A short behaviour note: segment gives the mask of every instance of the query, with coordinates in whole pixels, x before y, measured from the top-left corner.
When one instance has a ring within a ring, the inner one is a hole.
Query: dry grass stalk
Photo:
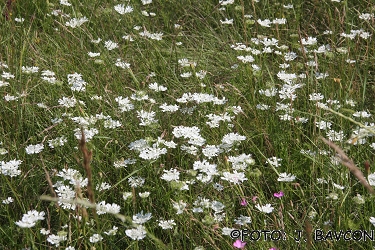
[[[331,141],[328,140],[320,136],[319,138],[337,152],[339,158],[341,163],[349,169],[350,171],[360,182],[369,192],[370,194],[375,195],[375,191],[367,181],[362,172],[355,164],[345,153],[342,149]]]
[[[3,14],[6,20],[9,21],[11,18],[13,6],[13,3],[17,0],[7,0],[6,2],[6,6],[5,6]]]
[[[49,174],[44,164],[44,162],[42,156],[40,156],[41,161],[43,168],[43,169],[45,173],[46,179],[49,186],[50,191],[53,196],[53,197],[57,197],[57,195],[53,187],[53,183],[52,182]],[[55,203],[55,205],[58,209],[59,208],[59,204],[57,203]]]
[[[86,172],[87,177],[88,179],[87,192],[89,200],[91,203],[95,204],[94,189],[93,190],[92,175],[91,167],[90,165],[92,157],[92,151],[89,151],[86,146],[85,136],[82,128],[81,131],[81,135],[82,133],[81,139],[79,145],[79,149],[82,151],[83,155],[83,162],[82,164]],[[94,209],[94,213],[95,215],[95,211]]]

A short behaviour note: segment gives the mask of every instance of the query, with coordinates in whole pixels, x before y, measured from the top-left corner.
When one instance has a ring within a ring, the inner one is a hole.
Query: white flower
[[[173,221],[175,220],[159,220],[159,224],[158,224],[161,228],[165,230],[166,229],[173,229],[173,225],[174,226],[177,224]]]
[[[106,41],[104,46],[109,50],[114,50],[112,49],[118,48],[118,44],[110,40],[109,40],[107,41]]]
[[[107,190],[111,188],[111,185],[109,184],[110,183],[105,182],[101,183],[99,186],[99,184],[96,186],[96,190],[100,191]]]
[[[257,20],[258,24],[259,24],[264,27],[269,27],[271,26],[269,25],[273,23],[268,19],[263,20],[259,19]]]
[[[371,19],[372,18],[374,18],[374,14],[370,13],[361,13],[359,16],[359,18],[367,21]]]
[[[222,203],[218,201],[213,201],[212,200],[211,207],[214,211],[215,213],[219,213],[223,212],[223,210],[225,207],[226,206]]]
[[[139,195],[141,198],[145,198],[149,197],[150,193],[151,192],[146,192],[148,191],[141,193],[139,193]]]
[[[172,202],[173,204],[173,208],[177,210],[176,214],[182,214],[183,212],[183,211],[187,205],[187,203],[186,203],[181,200],[178,203],[173,201]]]
[[[130,150],[132,150],[140,152],[144,149],[149,147],[147,141],[143,139],[141,139],[130,143],[129,146],[128,146]]]
[[[71,200],[75,199],[75,195],[76,195],[75,191],[69,186],[65,185],[60,185],[62,186],[58,186],[55,190],[59,198],[60,198],[63,200]],[[76,206],[76,204],[59,201],[58,204],[63,207],[61,208],[75,210]]]
[[[1,202],[4,204],[9,204],[13,202],[15,200],[11,197],[9,197]]]
[[[369,222],[375,226],[375,217],[370,217],[369,221],[371,221]]]
[[[373,174],[369,174],[368,177],[368,181],[371,186],[375,186],[375,173],[371,173]]]
[[[116,61],[115,66],[119,67],[123,69],[127,69],[130,68],[130,64],[122,61],[119,57]]]
[[[126,200],[131,197],[132,197],[132,192],[124,192],[123,195],[123,199]]]
[[[285,71],[281,71],[277,73],[277,77],[281,80],[288,84],[291,84],[297,77],[297,75],[293,73],[286,73]],[[283,85],[284,88],[288,87],[291,88],[294,86],[292,85]]]
[[[145,181],[145,179],[140,177],[129,177],[128,181],[130,186],[133,187],[138,187],[143,186],[143,185]]]
[[[93,137],[95,135],[99,133],[99,132],[96,128],[92,128],[90,129],[84,128],[83,131],[85,136],[86,142],[90,141]],[[81,130],[82,129],[78,128],[74,130],[74,136],[79,140],[80,140],[82,136]]]
[[[246,136],[239,135],[238,133],[231,133],[224,135],[222,139],[222,144],[231,145],[235,144],[236,142],[245,140],[246,138]]]
[[[195,73],[196,77],[199,79],[204,79],[207,73],[207,71],[201,70],[200,71]]]
[[[286,54],[285,52],[284,59],[287,61],[293,61],[296,57],[297,59],[297,54],[294,52],[287,52]]]
[[[75,97],[70,98],[68,97],[62,97],[62,99],[60,99],[59,98],[58,103],[61,105],[67,108],[74,107],[76,105],[77,101],[75,98]]]
[[[18,168],[19,166],[22,162],[21,160],[17,160],[15,159],[8,162],[1,161],[0,164],[0,170],[2,174],[7,175],[11,177],[17,176],[21,174],[21,172]]]
[[[256,208],[262,212],[267,213],[271,213],[274,209],[271,204],[267,204],[263,206],[261,206],[258,204],[254,206],[256,207]]]
[[[268,39],[269,38],[264,38],[264,39],[260,41],[265,47],[272,46],[277,46],[278,44],[278,40],[274,38]]]
[[[289,182],[294,181],[296,177],[293,175],[289,173],[290,174],[283,172],[285,173],[281,173],[280,172],[279,177],[277,180],[281,182]]]
[[[236,219],[234,219],[235,224],[243,226],[244,225],[251,223],[251,221],[252,221],[250,217],[246,216],[240,215],[241,216]]]
[[[286,24],[287,20],[284,18],[277,18],[273,20],[272,23],[275,24]]]
[[[337,132],[333,130],[330,130],[326,132],[326,134],[329,140],[334,141],[342,141],[344,138],[344,132],[342,131]]]
[[[317,101],[325,99],[324,98],[324,96],[320,93],[313,93],[309,95],[309,100],[313,101]]]
[[[346,187],[336,184],[336,183],[332,183],[334,187],[338,189],[342,190]]]
[[[68,74],[68,83],[71,87],[71,90],[76,91],[85,91],[85,87],[87,83],[83,80],[82,75],[77,73],[72,73],[74,74]]]
[[[147,160],[153,160],[157,159],[162,155],[167,153],[167,149],[165,148],[148,147],[143,149],[142,149],[139,155],[140,158]]]
[[[8,72],[3,72],[1,76],[6,79],[11,79],[12,77],[12,79],[16,77],[12,74]]]
[[[181,146],[181,150],[186,152],[192,155],[197,155],[198,151],[198,148],[192,145],[189,146],[183,145]]]
[[[9,85],[9,82],[7,82],[0,80],[0,87],[7,86]]]
[[[118,230],[118,227],[114,226],[113,227],[113,228],[106,232],[104,232],[104,234],[109,235],[116,235]]]
[[[143,5],[146,5],[152,3],[152,0],[141,0]]]
[[[103,237],[99,234],[93,234],[89,239],[90,242],[92,243],[96,243],[100,241],[102,241]]]
[[[10,95],[8,94],[7,94],[4,96],[4,100],[7,101],[14,101],[19,99],[19,97]]]
[[[366,118],[371,117],[371,114],[370,114],[365,111],[358,111],[354,113],[353,116],[355,117]]]
[[[276,167],[282,166],[281,165],[281,163],[279,163],[283,160],[281,158],[273,157],[267,159],[267,163],[268,163],[273,166]]]
[[[225,18],[225,20],[220,20],[221,24],[233,24],[233,19],[229,19]]]
[[[67,240],[67,236],[64,234],[60,235],[56,235],[52,234],[48,236],[47,239],[48,242],[56,246],[57,247],[59,247],[59,245],[61,241],[65,241]]]
[[[186,72],[179,75],[183,78],[188,78],[193,75],[192,74],[191,72],[190,72]]]
[[[243,63],[247,63],[255,61],[254,60],[254,58],[250,55],[246,55],[248,56],[237,56],[237,59],[241,60]]]
[[[146,237],[146,231],[144,226],[140,225],[137,226],[137,227],[133,229],[129,229],[125,230],[126,235],[132,239],[135,240],[140,240]]]
[[[63,146],[67,141],[67,138],[64,136],[60,137],[58,137],[54,139],[48,140],[48,143],[50,148],[54,148],[59,146]]]
[[[179,176],[180,172],[176,169],[173,168],[169,170],[163,170],[163,172],[165,172],[161,177],[161,179],[163,179],[167,181],[175,181],[179,180]]]
[[[163,92],[167,90],[168,89],[164,86],[160,85],[157,85],[159,84],[155,82],[150,84],[149,85],[149,89],[153,90],[157,92]]]
[[[158,41],[162,40],[163,33],[151,33],[146,30],[144,31],[139,33],[140,36],[149,38],[153,40],[158,40]]]
[[[183,59],[179,59],[178,62],[179,63],[181,67],[192,67],[190,66],[196,67],[196,62],[190,61],[186,58],[181,58]]]
[[[137,116],[140,120],[141,121],[139,125],[142,126],[147,126],[152,124],[153,123],[157,123],[155,122],[159,121],[154,118],[156,114],[154,111],[149,112],[142,110],[141,111],[137,111]]]
[[[21,23],[24,22],[25,19],[23,18],[15,18],[14,21],[17,22]]]
[[[170,113],[176,112],[179,108],[179,106],[177,105],[168,105],[165,103],[160,106],[158,107],[163,110],[161,111],[164,112],[172,112]]]
[[[25,214],[23,215],[22,220],[15,222],[16,225],[22,228],[30,228],[34,226],[38,220],[42,220],[46,219],[44,217],[45,213],[42,211],[43,212],[38,212],[35,210],[30,210]]]
[[[221,5],[226,6],[224,5],[229,5],[234,3],[234,0],[220,0],[219,3]]]
[[[79,27],[80,26],[84,23],[88,21],[89,20],[85,17],[81,18],[78,18],[80,19],[74,18],[64,24],[67,26],[73,28]]]
[[[220,148],[219,148],[215,145],[206,145],[205,148],[202,149],[202,153],[209,159],[214,158],[212,157],[219,156],[217,155],[221,152]]]
[[[134,105],[131,102],[128,97],[124,98],[121,96],[119,96],[115,98],[115,101],[118,102],[119,108],[121,112],[129,111],[134,109]]]
[[[105,120],[104,123],[104,127],[107,128],[113,129],[119,127],[123,126],[122,125],[121,122],[116,120],[108,119],[109,120]]]
[[[91,40],[91,42],[96,44],[100,43],[102,39],[100,38],[95,39],[97,40]]]
[[[235,184],[239,184],[239,182],[243,182],[243,181],[247,180],[244,173],[243,172],[239,172],[239,174],[235,169],[233,173],[227,172],[223,172],[223,177],[221,177],[221,179],[226,180],[230,182]]]
[[[330,129],[332,124],[331,122],[319,121],[321,122],[315,122],[316,126],[320,129],[323,130]]]
[[[248,165],[254,165],[255,163],[254,159],[251,156],[251,154],[245,155],[247,154],[242,154],[238,156],[229,156],[227,161],[232,163],[232,169],[235,170],[242,170],[242,171],[246,169]]]
[[[130,6],[128,6],[124,7],[124,4],[119,4],[115,6],[114,7],[115,11],[122,15],[127,13],[131,13],[133,10],[134,9]]]
[[[71,6],[71,4],[66,0],[60,0],[60,4],[63,5],[67,6]]]
[[[35,154],[39,153],[44,149],[44,145],[42,144],[36,144],[34,145],[28,145],[25,149],[27,154]]]
[[[199,136],[200,129],[197,127],[196,126],[192,127],[178,126],[179,127],[175,127],[172,132],[175,137],[178,138],[183,137],[187,138],[192,137]]]
[[[99,215],[107,213],[114,214],[118,214],[120,211],[120,206],[114,203],[112,204],[106,204],[106,202],[105,201],[101,201],[101,202],[97,204],[97,214]]]
[[[337,200],[338,198],[338,194],[334,192],[333,192],[329,193],[329,195],[325,198],[328,199]]]
[[[237,229],[233,228],[223,227],[222,230],[222,235],[230,236],[232,231]]]
[[[211,164],[205,160],[201,161],[195,161],[193,167],[194,170],[199,170],[200,173],[197,175],[196,179],[204,183],[210,182],[211,181],[213,176],[216,175],[218,175],[218,172],[216,168],[216,164]]]
[[[24,73],[31,74],[29,73],[34,73],[38,72],[39,68],[40,67],[31,66],[33,67],[23,66],[22,65],[21,71]]]
[[[306,38],[308,39],[302,38],[301,43],[302,41],[302,45],[315,45],[317,42],[317,38],[310,37]]]
[[[141,212],[135,215],[133,215],[133,218],[132,222],[136,224],[143,224],[150,220],[152,218],[152,214],[150,213],[143,214],[143,209]]]
[[[50,234],[50,230],[46,230],[45,228],[41,228],[40,231],[41,234],[44,235],[49,235]]]
[[[268,97],[272,97],[276,95],[278,91],[277,90],[276,88],[272,87],[272,88],[264,90],[263,89],[259,90],[259,93],[262,95],[264,95]]]

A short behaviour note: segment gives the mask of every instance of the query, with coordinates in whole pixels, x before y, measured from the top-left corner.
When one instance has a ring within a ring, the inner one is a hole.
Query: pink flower
[[[246,242],[242,242],[242,241],[237,239],[233,244],[234,247],[241,249],[243,249],[247,243]]]
[[[256,203],[256,201],[258,198],[258,196],[253,196],[252,198],[252,202],[255,203]]]
[[[283,197],[284,195],[285,194],[281,191],[277,192],[279,193],[274,193],[274,197],[279,198]]]
[[[241,198],[240,206],[241,205],[242,206],[246,206],[248,204],[245,198]]]

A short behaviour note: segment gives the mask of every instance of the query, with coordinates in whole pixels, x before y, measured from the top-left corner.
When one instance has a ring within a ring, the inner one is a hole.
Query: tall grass
[[[0,249],[231,249],[235,248],[262,249],[329,249],[333,248],[368,249],[374,246],[373,240],[359,241],[352,233],[349,240],[332,236],[329,232],[372,232],[375,212],[374,199],[365,187],[340,161],[340,157],[319,137],[328,138],[353,161],[370,185],[374,185],[373,165],[375,144],[373,140],[374,56],[374,8],[371,1],[265,1],[221,1],[154,1],[146,5],[143,1],[16,1],[2,2],[0,61],[1,78],[0,123],[0,201]],[[281,232],[282,240],[260,239],[231,237],[236,230],[268,230],[274,232],[273,239]],[[162,105],[177,105],[176,110],[165,111]],[[81,20],[81,24],[71,26],[73,18]],[[319,229],[324,231],[324,238],[316,238]],[[299,231],[303,233],[302,241],[295,240]],[[24,67],[37,67],[31,73]]]

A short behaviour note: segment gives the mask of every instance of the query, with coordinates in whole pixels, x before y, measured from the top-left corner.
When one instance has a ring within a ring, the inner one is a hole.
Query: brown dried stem
[[[345,153],[342,149],[331,141],[328,140],[320,136],[319,138],[325,143],[337,152],[339,158],[341,163],[348,168],[353,175],[357,178],[364,187],[368,190],[370,194],[375,195],[375,191],[367,181],[362,172],[355,164]]]
[[[57,195],[53,187],[53,183],[52,182],[49,174],[44,164],[44,162],[42,157],[40,154],[40,157],[43,169],[45,173],[46,179],[49,186],[50,191],[53,196],[53,197],[57,197]],[[59,208],[59,204],[57,203],[55,203],[56,207]]]
[[[85,136],[82,128],[81,131],[81,139],[79,145],[79,147],[83,154],[83,162],[82,164],[86,172],[87,177],[88,179],[87,192],[89,200],[91,203],[95,204],[94,191],[92,181],[92,173],[90,164],[92,157],[92,151],[89,151],[86,146]],[[95,215],[95,211],[94,209],[94,213]]]

